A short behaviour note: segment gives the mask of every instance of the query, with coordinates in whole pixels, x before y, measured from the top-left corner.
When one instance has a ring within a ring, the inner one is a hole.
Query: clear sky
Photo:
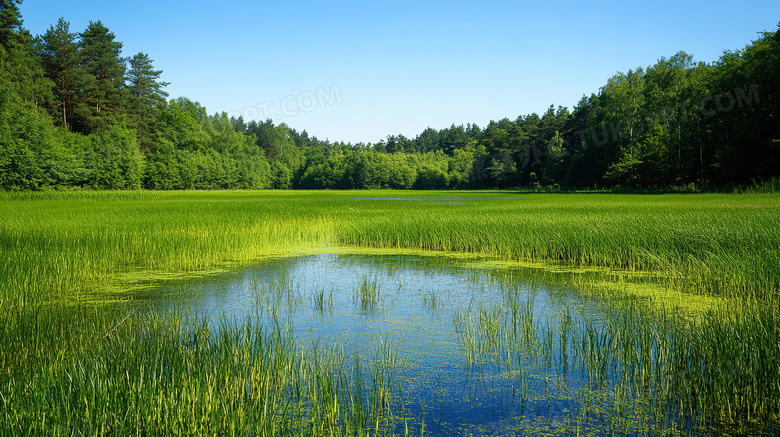
[[[616,72],[652,65],[661,57],[669,57],[683,49],[698,61],[713,62],[726,50],[742,49],[763,30],[774,31],[780,18],[780,0],[742,1],[556,1],[353,1],[329,2],[297,1],[181,0],[146,2],[125,2],[101,0],[25,0],[21,7],[25,27],[35,34],[42,34],[61,16],[71,23],[71,31],[80,32],[92,21],[101,20],[124,45],[123,56],[147,52],[170,85],[167,90],[172,97],[184,96],[200,102],[212,113],[223,111],[250,119],[272,118],[324,140],[373,143],[393,133],[414,137],[428,127],[439,129],[474,122],[482,128],[491,120],[544,112],[551,104],[573,107],[583,94],[595,93]]]

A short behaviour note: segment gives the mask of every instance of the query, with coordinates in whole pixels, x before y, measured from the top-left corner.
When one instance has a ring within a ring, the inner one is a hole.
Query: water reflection
[[[614,430],[612,406],[623,408],[619,422],[635,426],[647,410],[640,396],[633,392],[630,403],[614,399],[618,391],[600,392],[599,386],[619,386],[621,371],[593,371],[610,358],[597,356],[598,325],[606,320],[608,309],[598,300],[569,287],[551,286],[520,269],[479,269],[463,266],[449,258],[399,255],[341,255],[328,254],[272,260],[246,270],[171,284],[155,290],[160,307],[185,306],[192,312],[233,320],[240,325],[248,318],[267,327],[287,325],[298,339],[327,348],[338,347],[347,356],[358,357],[366,370],[378,351],[390,345],[395,359],[393,392],[397,416],[425,422],[426,435],[466,435],[473,434],[518,435],[540,432],[569,434],[573,430],[595,432]],[[572,329],[587,326],[595,329]]]

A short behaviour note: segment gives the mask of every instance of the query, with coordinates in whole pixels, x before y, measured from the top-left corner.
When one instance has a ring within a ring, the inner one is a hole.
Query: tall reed
[[[71,313],[56,311],[34,315],[45,325],[31,330],[29,326],[1,327],[0,334],[4,346],[16,340],[18,345],[36,348],[35,363],[21,363],[12,360],[13,351],[2,350],[4,372],[0,400],[0,434],[47,435],[58,436],[75,435],[363,435],[394,432],[391,398],[394,374],[392,346],[388,344],[377,350],[368,372],[362,372],[359,359],[352,364],[338,348],[319,348],[316,343],[307,344],[294,340],[288,323],[278,319],[270,326],[259,326],[248,319],[242,325],[224,318],[213,319],[177,312],[163,314],[148,312],[126,314],[105,309]],[[37,338],[22,340],[14,337],[31,334]]]

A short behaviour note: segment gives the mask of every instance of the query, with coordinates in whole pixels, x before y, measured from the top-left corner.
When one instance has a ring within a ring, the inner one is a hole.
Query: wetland
[[[427,192],[225,193],[125,193],[4,195],[2,238],[2,383],[3,429],[59,435],[217,434],[248,435],[646,435],[775,434],[777,428],[780,358],[777,289],[778,200],[762,195],[645,196]],[[738,208],[746,202],[759,208]]]

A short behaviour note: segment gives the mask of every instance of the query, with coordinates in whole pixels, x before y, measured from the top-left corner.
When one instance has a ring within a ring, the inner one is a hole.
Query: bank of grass
[[[306,200],[287,195],[256,196],[248,192],[200,193],[109,192],[105,193],[43,193],[39,199],[27,193],[19,195],[7,194],[0,196],[0,299],[7,303],[39,302],[63,298],[76,300],[91,292],[98,291],[120,273],[143,271],[152,276],[154,272],[192,272],[248,261],[269,255],[279,255],[330,244],[333,236],[331,223],[317,211],[309,208]]]
[[[579,266],[588,265],[663,272],[677,289],[690,293],[740,297],[776,298],[780,277],[780,198],[773,194],[631,195],[599,194],[544,194],[501,192],[166,192],[0,193],[0,299],[7,301],[16,299],[37,301],[60,297],[72,297],[100,286],[121,271],[197,271],[231,263],[249,262],[260,257],[337,245],[389,248],[411,248],[489,254],[508,259],[556,261]]]
[[[673,288],[689,293],[737,297],[776,298],[780,281],[780,200],[776,195],[646,195],[564,194],[534,194],[482,193],[483,198],[470,201],[435,204],[421,201],[387,206],[373,214],[353,216],[339,234],[339,241],[345,244],[371,247],[410,248],[491,254],[508,259],[557,261],[576,266],[603,266],[621,269],[663,272]]]
[[[287,338],[269,327],[225,327],[225,335],[210,337],[206,328],[181,332],[177,318],[146,319],[117,305],[96,306],[93,302],[123,278],[151,278],[168,274],[190,274],[252,262],[263,257],[327,250],[335,246],[435,250],[488,254],[504,259],[553,262],[561,266],[595,266],[653,272],[664,279],[667,288],[681,292],[719,297],[726,302],[690,323],[672,350],[687,385],[678,394],[692,400],[680,404],[731,425],[748,416],[776,423],[780,412],[780,388],[770,382],[780,380],[780,345],[777,340],[780,273],[780,198],[770,194],[623,195],[609,194],[549,194],[494,192],[136,192],[0,193],[0,396],[2,429],[8,434],[134,434],[134,427],[142,426],[145,434],[208,432],[222,434],[281,433],[365,433],[388,422],[388,394],[383,388],[374,400],[363,399],[362,378],[344,370],[343,358],[319,358],[310,344],[289,352]],[[254,372],[261,372],[267,390],[281,393],[273,413],[257,409],[262,403],[227,387],[254,384]],[[281,365],[269,368],[255,357],[242,356],[262,341],[276,348],[270,356]],[[336,396],[317,394],[316,384],[335,386]],[[372,373],[384,382],[384,363]],[[288,385],[280,391],[274,378],[282,378]],[[274,418],[279,427],[256,417]],[[655,329],[649,321],[640,332]],[[299,379],[301,368],[310,379]]]

